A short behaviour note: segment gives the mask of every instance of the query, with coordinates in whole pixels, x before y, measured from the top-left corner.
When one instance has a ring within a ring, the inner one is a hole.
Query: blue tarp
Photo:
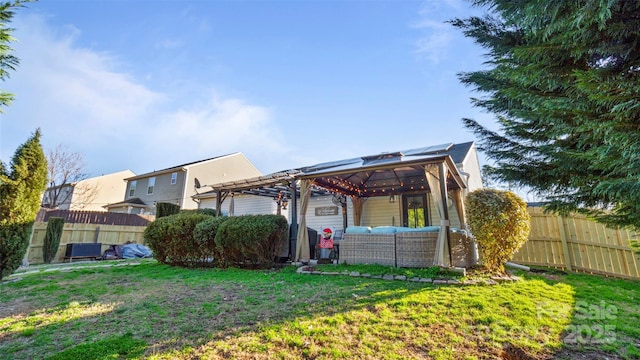
[[[144,258],[148,258],[152,257],[152,253],[150,249],[146,246],[141,244],[137,244],[126,244],[122,246],[122,257],[125,259]]]

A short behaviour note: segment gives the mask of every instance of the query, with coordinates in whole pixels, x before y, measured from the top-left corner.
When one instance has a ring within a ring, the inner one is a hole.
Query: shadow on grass
[[[622,359],[640,359],[640,329],[637,325],[640,321],[640,286],[640,282],[636,281],[611,278],[595,275],[568,272],[552,269],[535,269],[536,273],[524,275],[529,279],[540,279],[552,286],[559,283],[567,284],[573,288],[574,294],[569,323],[559,336],[563,347],[553,354],[552,359],[568,359],[593,360],[607,359],[611,360]],[[559,315],[552,309],[545,308],[543,303],[539,311],[541,316],[550,316],[557,319]]]

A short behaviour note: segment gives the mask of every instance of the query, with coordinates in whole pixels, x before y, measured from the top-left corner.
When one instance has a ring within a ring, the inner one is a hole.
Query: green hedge
[[[221,258],[221,254],[217,250],[215,240],[216,235],[220,226],[230,218],[226,217],[215,217],[206,220],[196,225],[194,232],[194,238],[196,242],[210,251],[214,255],[214,259],[218,262]]]
[[[1,279],[12,274],[20,265],[29,245],[29,241],[33,228],[33,222],[18,224],[6,224],[0,225],[0,279]]]
[[[273,265],[277,256],[282,250],[288,239],[288,222],[282,215],[247,215],[245,216],[231,217],[220,225],[215,238],[216,248],[221,257],[220,261],[222,265],[255,266],[266,266]]]
[[[172,265],[192,267],[201,266],[211,266],[211,261],[214,255],[214,248],[210,248],[205,244],[195,239],[194,234],[194,230],[198,224],[212,218],[211,216],[197,213],[179,213],[177,214],[168,216],[157,219],[148,225],[144,233],[146,243],[153,252],[155,258],[160,262]]]
[[[160,202],[159,201],[156,205],[156,218],[159,218],[168,216],[176,214],[180,212],[180,206],[172,203]]]
[[[52,217],[48,219],[48,221],[44,241],[42,249],[43,255],[43,259],[44,263],[51,263],[54,259],[58,249],[63,231],[65,220],[64,222],[64,218],[56,217]]]

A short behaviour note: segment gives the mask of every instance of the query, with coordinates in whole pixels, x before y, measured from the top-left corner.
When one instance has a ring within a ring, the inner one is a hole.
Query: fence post
[[[560,238],[561,242],[562,249],[564,257],[564,261],[566,265],[566,270],[571,271],[572,271],[571,260],[571,258],[567,241],[567,235],[565,230],[564,221],[562,216],[558,216]]]

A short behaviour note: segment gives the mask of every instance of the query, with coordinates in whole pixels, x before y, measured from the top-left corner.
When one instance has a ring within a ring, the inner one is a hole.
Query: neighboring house
[[[181,165],[126,178],[127,184],[123,202],[121,194],[118,202],[110,204],[106,206],[109,212],[118,212],[155,215],[156,209],[156,204],[162,202],[179,205],[181,209],[197,209],[199,204],[191,198],[196,194],[196,183],[201,187],[206,188],[207,184],[212,184],[262,175],[259,171],[242,153],[234,153]]]
[[[125,190],[127,185],[125,179],[136,175],[132,171],[126,170],[120,172],[94,177],[71,183],[48,188],[43,195],[42,206],[46,208],[53,208],[65,210],[105,211],[104,206],[108,204],[122,199],[122,194]]]
[[[287,190],[288,186],[306,173],[323,169],[339,168],[344,164],[366,159],[371,157],[341,160],[276,173],[258,178],[212,185],[214,190],[193,196],[200,202],[200,208],[216,208],[216,197],[220,192],[234,195],[225,197],[221,205],[221,213],[227,215],[233,207],[233,215],[258,214],[276,214],[278,210],[277,197],[273,195]],[[417,187],[413,190],[388,196],[372,196],[367,198],[362,211],[360,225],[371,226],[399,226],[418,227],[439,224],[440,220],[435,202],[427,187]],[[465,185],[464,194],[482,187],[481,171],[476,147],[473,141],[459,144],[446,144],[391,153],[378,154],[390,162],[407,160],[414,156],[433,156],[448,155],[455,165],[456,170]],[[309,202],[306,217],[307,226],[318,231],[325,227],[344,230],[344,219],[341,203],[330,192],[316,189]],[[462,227],[451,198],[448,204],[451,227]],[[345,203],[347,210],[347,226],[355,225],[352,199],[347,195]],[[286,209],[281,209],[281,214],[291,221],[292,217],[291,211],[293,207],[289,204]],[[256,184],[254,188],[244,184]],[[299,199],[296,208],[300,209]],[[283,179],[279,184],[277,179]],[[299,212],[296,219],[300,219]]]

